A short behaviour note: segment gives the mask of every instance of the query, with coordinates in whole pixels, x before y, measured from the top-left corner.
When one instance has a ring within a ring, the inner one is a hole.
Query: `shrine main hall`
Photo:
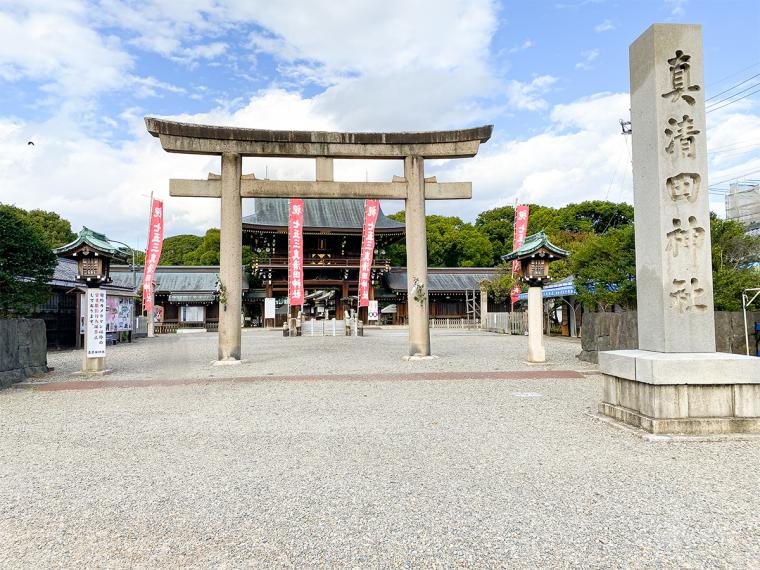
[[[305,199],[303,233],[305,302],[302,315],[308,319],[342,319],[351,310],[357,310],[361,321],[368,322],[367,308],[358,309],[359,266],[364,218],[364,199]],[[243,270],[243,326],[281,326],[287,317],[288,249],[288,199],[256,197],[253,201],[253,213],[243,217],[242,244],[251,248],[254,260]],[[213,330],[219,315],[217,291],[218,266],[160,266],[156,270],[156,305],[163,307],[163,320],[168,323],[202,322],[207,329]],[[390,248],[404,244],[405,224],[388,217],[381,209],[375,227],[375,248],[371,276],[370,299],[377,300],[380,312],[379,323],[407,325],[407,272],[405,267],[391,265]],[[496,268],[453,268],[428,267],[430,319],[471,319],[473,300],[479,303],[481,282],[496,278]],[[132,283],[132,274],[127,266],[116,266],[112,273],[115,282]],[[276,320],[264,321],[264,305],[266,297],[275,298]],[[506,310],[492,302],[489,310]]]

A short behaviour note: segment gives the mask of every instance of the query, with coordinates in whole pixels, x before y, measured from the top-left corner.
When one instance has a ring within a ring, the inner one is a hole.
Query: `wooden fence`
[[[308,320],[304,320],[301,325],[301,336],[345,336],[345,320],[338,320],[334,319],[326,320],[322,319],[320,320],[314,319]]]
[[[178,329],[203,329],[214,332],[218,331],[218,319],[210,319],[205,321],[192,322],[172,320],[166,320],[162,322],[154,324],[154,330],[155,334],[169,334],[176,333]]]
[[[486,313],[486,321],[483,330],[505,334],[513,334],[520,335],[524,334],[527,329],[527,312],[521,311],[519,312],[505,313]]]
[[[476,329],[480,327],[480,322],[478,319],[456,318],[445,318],[437,317],[435,318],[430,318],[429,321],[430,328],[437,329]]]

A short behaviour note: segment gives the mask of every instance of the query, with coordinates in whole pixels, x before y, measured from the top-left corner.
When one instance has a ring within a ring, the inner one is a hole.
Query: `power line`
[[[708,113],[721,109],[746,98],[759,92],[760,92],[760,88],[756,90],[751,92],[739,98],[729,102],[719,107],[714,107],[706,111],[706,113]]]
[[[760,146],[760,139],[755,140],[739,141],[731,144],[713,148],[708,148],[708,154],[712,154],[716,152],[721,152],[725,150],[730,150],[735,148],[739,148],[755,146]]]
[[[760,86],[760,82],[757,82],[737,92],[732,94],[727,97],[705,106],[707,109],[717,106],[722,103],[726,101],[730,100],[739,95],[745,92],[758,86]]]
[[[760,76],[760,72],[736,84],[721,92],[706,99],[705,100],[706,102],[711,100],[730,91],[743,84],[746,83],[752,79]]]
[[[722,181],[713,183],[711,186],[717,186],[717,185],[736,180],[740,178],[743,178],[751,174],[754,174],[760,172],[760,168],[746,173],[733,176],[730,177],[723,180]]]
[[[710,83],[709,86],[719,85],[728,79],[732,78],[748,70],[760,65],[760,60],[748,66],[730,74],[720,79]]]

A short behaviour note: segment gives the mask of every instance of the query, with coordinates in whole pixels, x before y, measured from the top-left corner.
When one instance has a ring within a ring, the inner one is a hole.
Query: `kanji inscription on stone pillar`
[[[631,46],[631,118],[633,133],[634,191],[639,334],[639,349],[662,352],[715,352],[715,345],[707,170],[701,29],[695,25],[654,25]]]

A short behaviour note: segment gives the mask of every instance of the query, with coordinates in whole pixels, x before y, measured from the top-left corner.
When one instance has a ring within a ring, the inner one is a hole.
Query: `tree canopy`
[[[49,288],[47,284],[52,278],[56,265],[56,258],[44,236],[24,215],[19,213],[17,208],[6,206],[0,206],[0,316],[6,317],[30,315],[35,306],[45,302],[49,295]]]
[[[19,218],[24,220],[28,223],[50,248],[56,248],[71,242],[76,238],[76,234],[72,230],[70,222],[54,212],[37,209],[27,211],[15,206],[6,205],[2,207],[9,211],[14,212]]]

